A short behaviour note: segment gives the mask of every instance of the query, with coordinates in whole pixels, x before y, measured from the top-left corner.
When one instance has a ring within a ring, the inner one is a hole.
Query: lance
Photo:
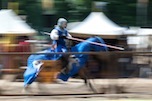
[[[106,47],[115,49],[120,50],[124,50],[124,48],[116,46],[109,45],[107,44],[103,44],[95,42],[93,42],[86,40],[78,38],[70,37],[66,37],[66,38],[71,40],[83,42],[87,42],[95,45],[104,46]],[[43,34],[49,35],[51,34],[47,32],[43,32]]]

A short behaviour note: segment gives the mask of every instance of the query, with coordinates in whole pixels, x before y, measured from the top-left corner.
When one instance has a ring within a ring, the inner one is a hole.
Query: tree
[[[147,25],[150,27],[152,27],[152,16],[151,18],[152,14],[152,0],[149,0],[148,7],[147,22]]]
[[[38,0],[19,0],[20,4],[20,10],[22,10],[21,14],[22,13],[27,15],[27,23],[28,23],[34,28],[38,30],[42,29],[43,25],[42,9],[42,6],[40,1]]]
[[[136,0],[114,0],[110,1],[107,2],[109,2],[107,6],[107,13],[106,11],[107,16],[115,22],[121,25],[126,25],[126,26],[130,25],[134,26],[132,25],[136,25]]]
[[[69,2],[70,7],[68,8],[70,8],[68,12],[70,16],[70,20],[73,21],[82,21],[85,17],[86,19],[86,15],[87,17],[90,12],[91,12],[91,8],[92,0],[67,0],[68,4]]]
[[[57,17],[57,18],[62,17],[67,18],[68,20],[69,16],[68,14],[69,8],[69,3],[65,0],[55,0],[55,10]]]

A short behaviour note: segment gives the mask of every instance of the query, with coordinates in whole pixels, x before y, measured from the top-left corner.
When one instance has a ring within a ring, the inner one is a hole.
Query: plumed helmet
[[[67,24],[67,20],[63,18],[59,18],[57,24],[58,26],[62,26],[62,25],[65,21]]]

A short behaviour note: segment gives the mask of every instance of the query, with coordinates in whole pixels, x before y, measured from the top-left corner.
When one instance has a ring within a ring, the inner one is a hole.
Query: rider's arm
[[[50,38],[53,40],[58,40],[59,38],[58,31],[54,29],[51,31]]]
[[[67,31],[67,35],[58,36],[64,39],[67,39],[68,37],[72,37]]]
[[[67,37],[73,37],[68,33],[67,33]]]

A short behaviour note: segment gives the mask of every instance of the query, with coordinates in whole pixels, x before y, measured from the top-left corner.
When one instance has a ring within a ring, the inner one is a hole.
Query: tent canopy
[[[147,35],[152,35],[152,29],[150,28],[140,28],[138,31],[137,35],[144,35],[142,36]]]
[[[116,24],[107,18],[104,14],[105,13],[99,12],[92,12],[85,20],[75,27],[70,30],[69,31],[70,34],[74,36],[79,36],[77,37],[81,36],[82,37],[91,36],[95,35],[104,37],[108,38],[112,38],[120,35],[124,35],[123,34],[126,29],[126,28],[121,27]]]
[[[132,47],[135,48],[142,48],[146,49],[150,46],[152,46],[151,42],[152,44],[151,40],[152,36],[151,38],[152,34],[152,29],[150,28],[138,28],[133,30],[137,33],[136,34],[135,36],[131,36],[127,37],[127,44]]]
[[[22,35],[20,36],[25,35],[32,35],[36,33],[37,32],[33,29],[24,21],[11,10],[0,10],[0,34],[10,34],[15,35],[13,34],[18,35]]]

